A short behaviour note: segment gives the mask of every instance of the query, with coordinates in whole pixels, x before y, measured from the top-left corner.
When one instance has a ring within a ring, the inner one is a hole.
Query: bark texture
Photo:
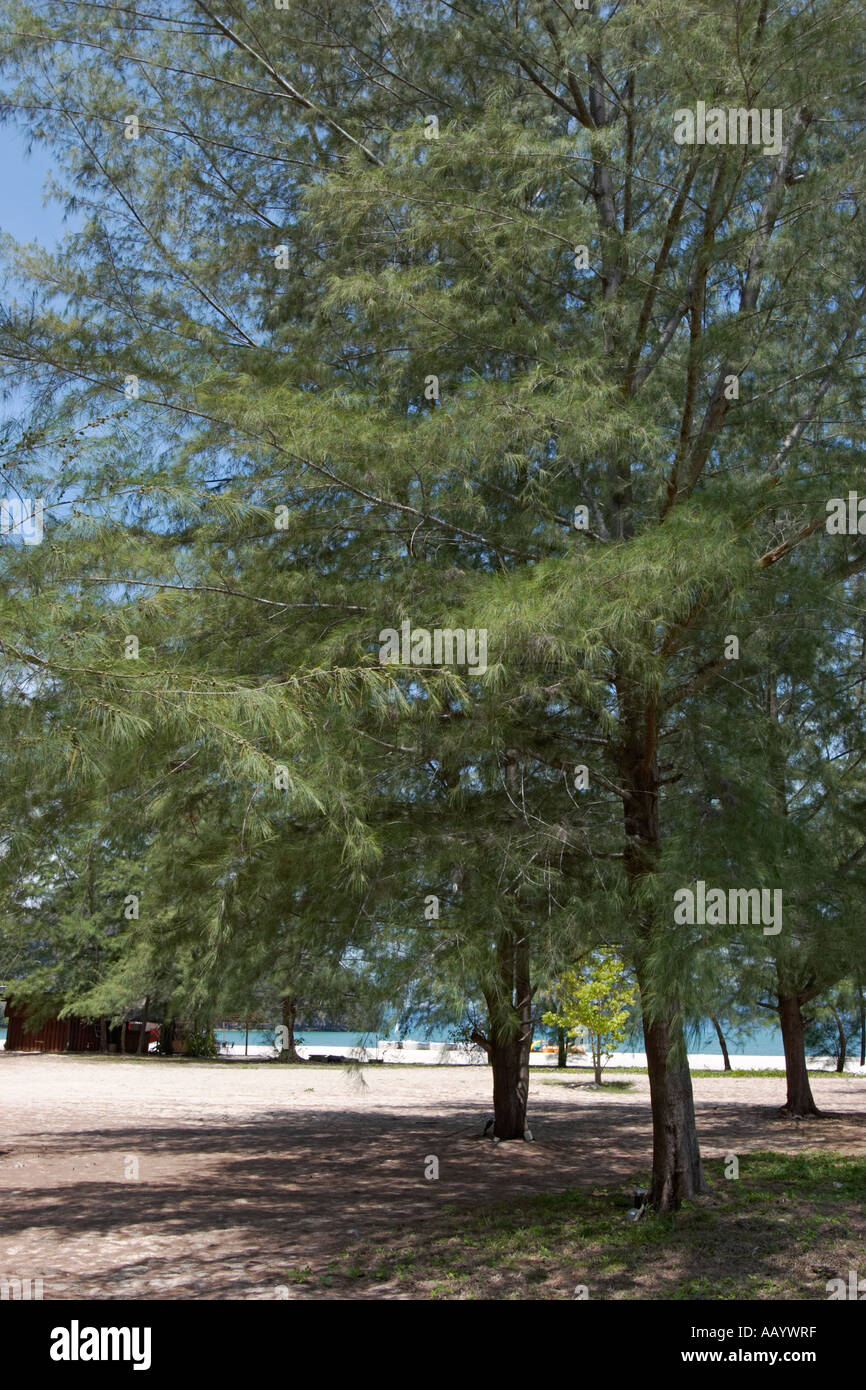
[[[806,1065],[802,1000],[798,995],[780,993],[778,997],[778,1009],[785,1057],[787,1084],[787,1097],[783,1112],[793,1116],[817,1115],[819,1112],[813,1099]]]
[[[507,931],[500,934],[496,944],[498,978],[496,985],[484,990],[489,1022],[487,1034],[473,1033],[473,1039],[485,1048],[493,1073],[494,1137],[502,1141],[523,1139],[526,1135],[529,1076],[529,1060],[533,1030],[529,943],[527,937]]]
[[[634,888],[635,912],[640,914],[635,965],[640,990],[653,1122],[653,1171],[648,1202],[656,1211],[675,1211],[683,1200],[702,1193],[705,1189],[695,1118],[693,1093],[680,1017],[679,1001],[673,994],[665,995],[658,980],[650,980],[646,964],[659,933],[671,930],[671,922],[661,921],[651,906],[641,905],[643,882],[657,867],[660,837],[659,819],[658,710],[653,703],[634,699],[629,681],[618,682],[620,716],[626,736],[620,750],[620,770],[626,843],[624,865]]]
[[[677,1210],[682,1202],[706,1191],[696,1127],[692,1083],[681,1024],[671,1017],[651,1018],[644,1014],[644,1037],[651,1094],[653,1129],[653,1173],[648,1202],[657,1211]]]

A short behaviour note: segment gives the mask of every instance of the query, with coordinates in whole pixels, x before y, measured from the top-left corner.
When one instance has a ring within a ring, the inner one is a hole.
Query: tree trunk
[[[648,1202],[657,1211],[677,1210],[683,1200],[705,1191],[695,1118],[692,1086],[680,1016],[679,1002],[674,994],[662,994],[663,982],[650,979],[647,964],[659,935],[670,933],[672,920],[660,921],[652,907],[644,904],[646,879],[657,871],[660,833],[659,823],[658,710],[653,704],[635,703],[630,693],[631,683],[627,677],[616,682],[620,715],[626,739],[620,750],[619,766],[623,798],[625,841],[624,866],[633,889],[638,938],[634,962],[640,990],[653,1122],[653,1170]],[[651,1012],[646,1001],[656,998]]]
[[[782,1111],[793,1116],[818,1115],[818,1111],[812,1096],[806,1063],[803,1022],[800,997],[795,994],[783,994],[778,995],[779,1014],[785,1057],[787,1085],[787,1099]]]
[[[650,1019],[644,1011],[643,1024],[651,1097],[653,1128],[653,1175],[647,1204],[659,1211],[677,1210],[682,1201],[706,1191],[696,1127],[691,1076],[685,1053],[685,1042],[680,1021],[669,1016]]]
[[[297,1053],[294,1032],[297,1010],[297,1000],[291,996],[285,996],[282,1002],[282,1022],[286,1032],[286,1037],[281,1054],[281,1060],[295,1064],[303,1063],[304,1059]]]
[[[844,1071],[847,1054],[847,1041],[843,1024],[837,1010],[831,1005],[832,1010],[836,1024],[839,1038],[839,1048],[836,1069],[837,1073],[843,1073]]]
[[[491,1043],[490,1055],[493,1074],[494,1136],[501,1140],[523,1139],[527,1128],[526,1119],[529,1074],[528,1051],[519,1037],[510,1040]]]
[[[859,994],[860,1034],[860,1068],[866,1067],[866,1000],[861,987]]]
[[[108,1053],[108,1040],[106,1019],[103,1015],[99,1021],[99,1030],[100,1052],[104,1053]]]
[[[501,934],[497,942],[497,961],[500,989],[485,991],[489,1020],[486,1049],[493,1073],[494,1137],[504,1141],[525,1138],[529,1079],[529,1061],[533,1028],[531,1009],[532,995],[530,980],[529,942],[525,936],[518,938],[510,931]]]
[[[592,1052],[595,1081],[595,1085],[602,1086],[601,1050],[600,1038],[592,1040]]]
[[[716,1017],[711,1016],[711,1021],[715,1029],[722,1053],[725,1071],[729,1071],[732,1069],[724,1035],[720,1025]]]
[[[557,1064],[559,1068],[563,1068],[567,1066],[567,1048],[566,1033],[564,1028],[558,1028],[557,1032],[558,1054]]]
[[[140,1055],[144,1054],[146,1046],[146,1037],[147,1015],[149,1009],[150,1001],[148,996],[144,1002],[142,1020],[137,1043],[137,1053]]]

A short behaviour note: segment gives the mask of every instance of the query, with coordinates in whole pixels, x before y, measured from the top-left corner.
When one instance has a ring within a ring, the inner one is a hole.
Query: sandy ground
[[[329,1259],[358,1243],[433,1219],[443,1205],[472,1207],[518,1195],[611,1183],[627,1189],[651,1164],[651,1125],[647,1078],[635,1075],[633,1091],[599,1093],[570,1074],[560,1085],[532,1075],[529,1116],[535,1142],[495,1145],[479,1137],[490,1111],[490,1071],[484,1067],[296,1067],[0,1054],[0,1279],[42,1277],[44,1299],[271,1299],[295,1296],[288,1268],[324,1269]],[[828,1149],[866,1155],[866,1082],[860,1078],[812,1078],[821,1120],[791,1121],[778,1116],[785,1085],[779,1078],[696,1078],[695,1093],[702,1150],[708,1158],[760,1149],[787,1151]],[[425,1179],[426,1159],[439,1159],[439,1180]]]

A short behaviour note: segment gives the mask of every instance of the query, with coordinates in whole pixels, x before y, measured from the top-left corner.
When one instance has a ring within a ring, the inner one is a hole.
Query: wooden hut
[[[25,1023],[23,1011],[17,1009],[14,1003],[6,1001],[6,1018],[8,1026],[6,1045],[6,1051],[43,1052],[80,1052],[100,1050],[100,1031],[98,1022],[93,1022],[73,1017],[60,1019],[53,1017],[31,1030]]]

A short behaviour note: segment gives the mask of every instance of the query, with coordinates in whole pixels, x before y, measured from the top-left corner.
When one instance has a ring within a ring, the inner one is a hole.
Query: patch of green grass
[[[722,1070],[714,1068],[690,1068],[691,1077],[696,1078],[736,1079],[743,1078],[766,1078],[785,1079],[786,1075],[784,1067],[776,1068]],[[833,1069],[809,1068],[809,1076],[835,1078],[842,1080],[858,1080],[866,1082],[866,1074],[852,1072],[838,1073]],[[591,1075],[593,1069],[586,1067],[570,1067],[564,1070],[553,1067],[534,1067],[530,1075],[540,1072],[546,1073],[557,1072],[562,1076]],[[609,1066],[604,1069],[604,1075],[647,1075],[647,1067],[629,1066]]]
[[[627,1219],[631,1188],[574,1189],[475,1209],[441,1211],[435,1220],[372,1245],[363,1242],[329,1265],[330,1288],[357,1291],[361,1282],[398,1284],[401,1296],[417,1299],[572,1299],[579,1284],[588,1287],[590,1299],[824,1299],[829,1268],[842,1274],[862,1263],[866,1229],[866,1160],[830,1153],[792,1155],[758,1151],[741,1157],[739,1179],[726,1179],[723,1159],[706,1162],[709,1193],[686,1203],[678,1213]]]

